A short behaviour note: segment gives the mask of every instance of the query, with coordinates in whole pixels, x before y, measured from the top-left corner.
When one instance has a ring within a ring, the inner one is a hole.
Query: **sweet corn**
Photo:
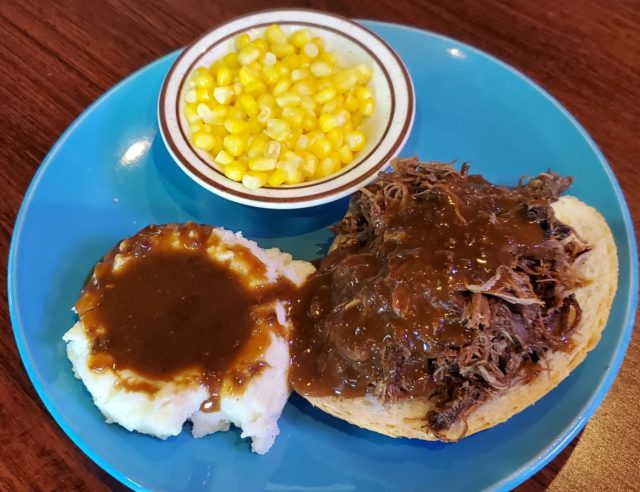
[[[353,161],[366,144],[366,136],[361,127],[362,122],[375,113],[375,100],[368,84],[373,74],[371,68],[363,63],[352,66],[341,66],[334,53],[326,51],[322,38],[312,36],[308,29],[299,29],[288,36],[275,23],[254,39],[247,32],[234,37],[235,49],[207,67],[199,67],[189,76],[184,94],[184,116],[188,122],[190,139],[194,147],[211,155],[215,163],[224,167],[225,175],[251,189],[267,185],[273,187],[327,177]]]
[[[269,119],[266,125],[265,134],[275,140],[279,141],[283,141],[289,138],[291,132],[289,124],[285,121],[280,119]]]
[[[194,146],[205,151],[209,151],[212,150],[215,144],[215,139],[212,135],[201,130],[197,132],[192,135],[192,139]]]
[[[218,86],[223,86],[230,85],[233,79],[233,71],[228,66],[224,65],[218,69],[216,76],[216,82]]]
[[[331,66],[324,61],[315,61],[311,63],[309,68],[312,74],[317,77],[326,77],[332,74],[332,70]]]
[[[225,176],[233,180],[238,182],[242,181],[245,174],[247,170],[247,166],[244,162],[240,161],[233,161],[224,167],[224,172]]]
[[[311,42],[304,45],[302,49],[303,54],[312,59],[317,57],[320,51],[316,43]]]
[[[371,116],[375,111],[375,103],[373,99],[367,99],[363,101],[361,101],[359,110],[363,116]]]
[[[238,62],[243,65],[248,65],[252,63],[258,59],[260,55],[260,51],[255,45],[249,44],[240,50],[238,54]]]
[[[253,117],[257,116],[258,112],[258,105],[254,97],[248,94],[241,94],[238,98],[238,103],[242,109],[249,117]]]
[[[281,28],[277,24],[273,24],[266,29],[265,35],[266,41],[272,44],[283,44],[287,42],[287,38]]]
[[[267,171],[274,170],[276,166],[276,159],[271,158],[267,157],[256,157],[249,160],[248,166],[250,170],[257,171]]]
[[[221,86],[214,88],[213,93],[214,98],[218,103],[223,104],[228,104],[231,100],[234,94],[232,89],[228,86]]]
[[[246,136],[238,135],[228,135],[224,137],[223,144],[225,150],[232,156],[237,157],[241,155],[244,151],[246,146],[247,141]]]
[[[271,187],[277,187],[281,185],[285,182],[286,174],[284,170],[277,168],[270,175],[268,179],[267,184]]]
[[[246,46],[251,42],[250,37],[248,33],[243,33],[235,37],[235,45],[236,49],[240,50]]]
[[[345,141],[349,148],[353,151],[357,151],[362,150],[366,143],[366,137],[362,131],[356,131],[358,130],[349,132],[345,136]]]
[[[228,152],[224,150],[220,150],[214,159],[214,161],[220,165],[225,166],[230,164],[234,161],[233,156],[231,156]]]
[[[325,158],[329,153],[332,149],[331,144],[326,138],[321,137],[309,143],[309,148],[311,152],[321,159]]]
[[[267,183],[268,178],[268,174],[263,172],[253,171],[247,171],[242,178],[242,183],[246,188],[251,189],[255,189],[259,188],[263,186]]]
[[[289,41],[297,48],[301,48],[308,43],[311,42],[312,38],[311,34],[308,29],[301,29],[294,32],[290,37]]]
[[[208,89],[214,87],[214,81],[213,77],[210,72],[210,71],[203,67],[199,67],[201,68],[196,69],[195,75],[193,80],[194,80],[196,87],[202,88],[206,88]]]

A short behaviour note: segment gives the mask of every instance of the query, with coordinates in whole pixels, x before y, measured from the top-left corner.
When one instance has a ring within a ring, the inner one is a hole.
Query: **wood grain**
[[[3,71],[0,86],[0,256],[7,257],[11,231],[24,191],[45,154],[68,125],[93,100],[119,80],[141,66],[185,44],[215,24],[243,13],[270,7],[301,5],[290,1],[240,0],[232,3],[201,0],[124,1],[112,0],[93,1],[71,0],[57,2],[4,0],[0,12],[0,63]],[[466,0],[376,0],[357,2],[314,0],[303,5],[358,18],[372,18],[417,26],[465,41],[506,61],[537,81],[563,103],[588,130],[608,158],[623,187],[638,231],[640,212],[640,175],[636,169],[640,146],[640,3],[636,0],[532,1]],[[120,490],[124,488],[93,464],[59,429],[40,402],[22,366],[10,328],[6,290],[2,291],[0,308],[3,330],[0,336],[0,490]],[[640,443],[638,431],[640,400],[640,338],[636,332],[615,385],[587,427],[555,460],[518,488],[522,491],[553,490],[636,490],[639,482]],[[2,283],[6,286],[6,268],[2,269]]]

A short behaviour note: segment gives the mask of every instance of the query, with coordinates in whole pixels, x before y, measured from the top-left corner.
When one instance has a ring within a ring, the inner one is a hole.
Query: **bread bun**
[[[592,249],[578,268],[586,282],[574,292],[582,310],[582,319],[572,337],[572,350],[550,352],[547,358],[548,370],[543,370],[526,383],[520,382],[482,403],[465,418],[466,422],[461,422],[437,436],[427,429],[425,415],[433,406],[428,400],[404,400],[385,405],[374,396],[351,398],[333,396],[325,397],[304,397],[313,405],[326,412],[360,427],[393,437],[404,437],[428,440],[454,440],[463,435],[470,435],[501,423],[536,402],[562,382],[584,359],[589,351],[595,347],[607,322],[611,306],[617,286],[618,272],[618,262],[616,248],[611,231],[599,212],[574,197],[564,196],[552,205],[558,218],[563,222],[571,226],[584,241],[591,245]],[[340,243],[343,238],[337,236],[334,246]]]

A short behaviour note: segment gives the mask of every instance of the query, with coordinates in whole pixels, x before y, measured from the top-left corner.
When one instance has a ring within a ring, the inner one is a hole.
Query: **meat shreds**
[[[425,426],[438,436],[465,420],[466,416],[483,401],[544,370],[545,357],[549,351],[570,349],[571,336],[580,320],[582,311],[572,291],[582,283],[576,268],[581,256],[589,250],[573,229],[556,218],[551,205],[572,181],[549,171],[512,187],[495,186],[478,175],[470,175],[466,164],[458,171],[447,163],[422,163],[414,159],[397,159],[391,172],[381,174],[377,181],[355,194],[346,217],[334,227],[342,241],[323,261],[307,286],[308,301],[301,302],[296,339],[292,345],[292,382],[297,392],[315,396],[338,395],[353,397],[373,393],[384,402],[422,398],[433,400],[434,407],[425,417]]]

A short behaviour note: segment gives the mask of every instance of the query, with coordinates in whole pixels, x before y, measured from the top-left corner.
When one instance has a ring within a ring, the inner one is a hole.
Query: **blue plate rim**
[[[611,183],[623,216],[632,267],[628,289],[629,293],[627,307],[624,318],[624,329],[615,349],[615,357],[594,389],[594,393],[564,432],[554,439],[541,454],[523,465],[491,487],[495,490],[509,490],[526,480],[546,465],[576,436],[596,410],[608,392],[620,368],[631,337],[638,300],[638,262],[637,243],[629,209],[618,181],[602,152],[591,137],[573,115],[556,99],[532,79],[505,62],[486,52],[468,44],[438,33],[402,24],[366,19],[355,19],[360,22],[412,31],[454,44],[489,60],[509,71],[542,94],[577,130],[601,163]],[[80,450],[101,468],[123,484],[134,490],[146,490],[110,465],[93,451],[82,438],[66,425],[63,416],[56,411],[40,384],[38,376],[32,364],[28,347],[24,343],[23,328],[17,308],[15,288],[15,257],[24,223],[26,210],[47,167],[67,139],[92,111],[118,89],[147,70],[176,55],[180,49],[163,56],[143,66],[108,89],[89,105],[65,130],[49,151],[38,168],[27,189],[17,215],[12,234],[7,265],[7,283],[8,303],[12,328],[22,363],[40,399],[57,424]]]

